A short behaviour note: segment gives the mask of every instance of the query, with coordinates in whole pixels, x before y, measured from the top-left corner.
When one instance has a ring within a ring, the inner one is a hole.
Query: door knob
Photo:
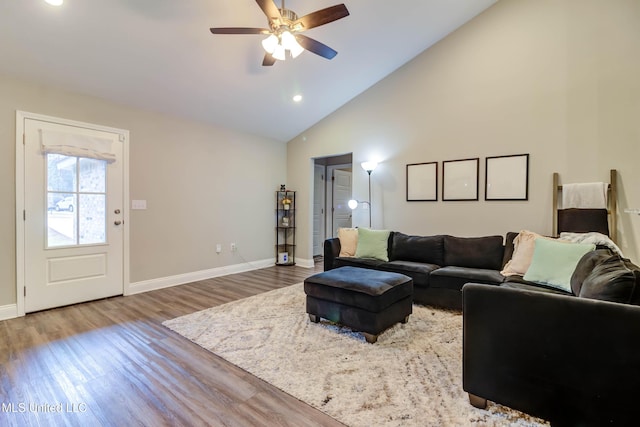
[[[122,222],[118,220],[117,220],[113,222],[115,223],[114,224],[117,226],[122,224]]]

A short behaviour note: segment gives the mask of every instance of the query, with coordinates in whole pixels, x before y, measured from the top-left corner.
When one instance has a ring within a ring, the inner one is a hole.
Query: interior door
[[[25,312],[29,312],[122,294],[123,290],[124,216],[123,184],[124,180],[123,159],[124,137],[118,133],[44,120],[24,118],[24,224],[24,300]]]
[[[314,165],[314,190],[313,221],[313,255],[318,256],[323,254],[323,243],[325,239],[325,230],[324,226],[325,220],[325,184],[324,180],[325,170],[325,166],[321,165]]]
[[[352,226],[352,211],[348,206],[348,202],[351,198],[352,190],[352,182],[351,184],[352,175],[350,171],[335,169],[333,177],[333,235],[337,236],[337,230],[344,227],[347,228]]]

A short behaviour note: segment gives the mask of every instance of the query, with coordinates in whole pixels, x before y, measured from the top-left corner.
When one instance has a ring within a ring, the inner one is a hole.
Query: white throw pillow
[[[550,239],[537,233],[526,230],[522,230],[516,237],[513,242],[514,246],[514,251],[511,260],[508,261],[501,272],[502,275],[507,276],[519,275],[524,276],[526,273],[531,263],[535,247],[535,240],[539,238]]]

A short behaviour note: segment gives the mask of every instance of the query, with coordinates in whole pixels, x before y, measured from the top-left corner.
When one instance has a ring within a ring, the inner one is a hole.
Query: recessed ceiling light
[[[64,0],[45,0],[45,2],[49,4],[54,6],[58,6],[62,5]]]
[[[293,99],[293,101],[297,103],[302,101],[302,95],[298,94],[296,95],[294,95],[292,99]]]

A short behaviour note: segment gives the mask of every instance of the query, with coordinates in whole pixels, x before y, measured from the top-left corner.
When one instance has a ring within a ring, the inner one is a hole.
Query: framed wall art
[[[406,164],[406,201],[437,201],[438,167],[438,162]]]
[[[485,200],[489,201],[492,200],[523,201],[528,200],[528,178],[529,154],[513,155],[486,157],[485,178]]]
[[[479,158],[473,158],[471,159],[455,160],[443,161],[443,180],[442,201],[475,201],[479,200]]]

